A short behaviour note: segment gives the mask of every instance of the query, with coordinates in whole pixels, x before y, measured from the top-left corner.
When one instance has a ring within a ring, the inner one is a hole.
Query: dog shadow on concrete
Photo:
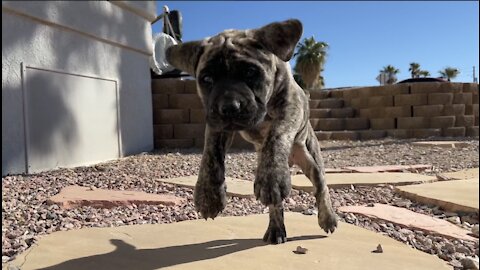
[[[109,240],[117,248],[109,253],[74,259],[53,266],[40,269],[41,270],[94,270],[92,269],[113,270],[150,270],[177,265],[216,258],[233,253],[267,245],[260,239],[240,239],[216,240],[202,243],[165,247],[154,249],[138,249],[122,240],[116,239]],[[320,239],[327,237],[320,235],[308,235],[288,238],[288,242],[304,240]]]

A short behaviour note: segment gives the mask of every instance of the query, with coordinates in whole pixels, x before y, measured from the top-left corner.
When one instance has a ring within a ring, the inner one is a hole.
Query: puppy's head
[[[215,129],[234,130],[241,130],[250,128],[262,121],[266,113],[266,106],[274,87],[276,68],[278,61],[289,61],[293,54],[296,45],[302,34],[302,24],[297,20],[291,20],[273,23],[258,29],[244,30],[227,30],[213,37],[198,41],[189,42],[170,47],[166,53],[168,62],[177,68],[186,72],[197,78],[197,85],[198,91],[204,105],[209,126]]]

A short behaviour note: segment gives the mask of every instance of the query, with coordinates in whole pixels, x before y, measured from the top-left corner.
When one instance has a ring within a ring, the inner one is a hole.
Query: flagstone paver
[[[436,177],[412,173],[390,173],[386,172],[384,173],[344,173],[326,174],[326,182],[329,187],[343,187],[353,185],[360,185],[365,186],[382,184],[403,185],[415,183],[427,183],[436,181]],[[296,175],[292,177],[292,187],[299,190],[309,191],[313,191],[313,187],[309,179],[304,175]]]
[[[249,181],[226,177],[227,195],[238,197],[247,198],[253,197],[253,182]],[[185,187],[194,188],[198,177],[199,176],[192,176],[183,177],[164,179],[159,180],[163,182]]]
[[[345,168],[326,168],[325,171],[325,173],[348,173],[352,172],[352,170]]]
[[[462,170],[456,172],[452,172],[444,173],[438,175],[439,180],[461,180],[479,178],[479,168],[472,168],[468,169]]]
[[[289,239],[285,244],[275,245],[266,245],[260,240],[268,223],[268,214],[237,217],[221,217],[207,222],[203,220],[188,221],[170,224],[137,225],[107,228],[91,228],[54,233],[41,238],[36,245],[17,257],[10,265],[22,265],[21,270],[40,269],[57,270],[61,269],[78,270],[83,269],[124,270],[129,269],[150,270],[163,268],[174,269],[227,269],[231,270],[242,269],[336,269],[349,270],[380,269],[384,270],[395,269],[451,269],[446,263],[437,257],[414,249],[398,241],[362,228],[341,222],[334,234],[326,236],[318,226],[316,217],[287,212],[285,216]],[[294,254],[297,246],[307,249],[307,254]],[[372,252],[380,243],[384,253]]]
[[[51,197],[47,201],[48,204],[56,204],[66,209],[84,206],[90,206],[100,208],[110,208],[123,205],[136,204],[161,204],[170,206],[184,204],[186,199],[167,194],[157,194],[135,191],[127,191],[99,189],[73,185],[65,187],[57,194]]]
[[[426,204],[431,204],[436,205],[448,211],[455,212],[468,212],[479,213],[479,178],[465,180],[445,181],[425,184],[396,187],[396,191],[405,197],[418,202]]]
[[[364,206],[343,206],[338,208],[339,211],[361,214],[373,218],[381,219],[393,223],[411,228],[418,229],[438,234],[452,238],[473,241],[478,241],[478,239],[469,235],[470,231],[459,227],[445,220],[414,212],[404,208],[392,206],[384,204],[374,204],[374,207]]]
[[[452,148],[460,148],[467,147],[469,144],[467,142],[457,141],[423,141],[419,142],[412,142],[412,145],[416,146],[427,147],[433,147]]]
[[[415,171],[421,171],[429,169],[433,168],[432,167],[432,165],[420,164],[416,164],[418,165],[392,165],[372,166],[368,166],[350,167],[346,167],[344,168],[350,170],[353,172],[365,173],[386,172],[394,172]]]

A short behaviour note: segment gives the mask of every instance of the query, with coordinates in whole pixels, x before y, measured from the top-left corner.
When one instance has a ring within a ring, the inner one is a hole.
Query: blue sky
[[[284,1],[157,1],[157,14],[161,12],[163,5],[167,5],[172,10],[180,10],[183,18],[183,41],[189,41],[211,36],[226,29],[245,29],[259,27],[274,21],[296,18],[302,21],[304,28],[302,39],[313,35],[317,41],[324,41],[330,45],[327,60],[323,74],[327,88],[349,86],[358,86],[379,85],[375,79],[382,67],[390,64],[400,69],[399,80],[409,78],[409,63],[414,61],[420,63],[422,69],[426,69],[435,77],[439,77],[438,70],[450,66],[460,69],[461,73],[454,81],[461,82],[472,82],[472,67],[476,65],[476,73],[478,78],[479,60],[479,1],[430,1],[388,2],[374,1],[370,2]],[[162,23],[158,22],[154,26],[154,33],[160,32]],[[292,59],[290,64],[294,65],[296,59]]]

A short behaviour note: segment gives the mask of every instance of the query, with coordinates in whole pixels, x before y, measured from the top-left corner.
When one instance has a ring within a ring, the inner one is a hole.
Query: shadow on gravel
[[[102,254],[70,260],[50,267],[39,269],[42,270],[83,270],[87,269],[118,270],[129,270],[133,269],[140,270],[150,270],[182,264],[211,259],[219,257],[237,252],[267,245],[261,239],[242,239],[218,240],[201,243],[186,245],[166,247],[154,249],[138,249],[122,240],[116,239],[111,239],[110,242],[117,248],[110,253]],[[321,239],[327,237],[320,235],[309,235],[289,238],[288,241],[297,241],[304,240]]]

